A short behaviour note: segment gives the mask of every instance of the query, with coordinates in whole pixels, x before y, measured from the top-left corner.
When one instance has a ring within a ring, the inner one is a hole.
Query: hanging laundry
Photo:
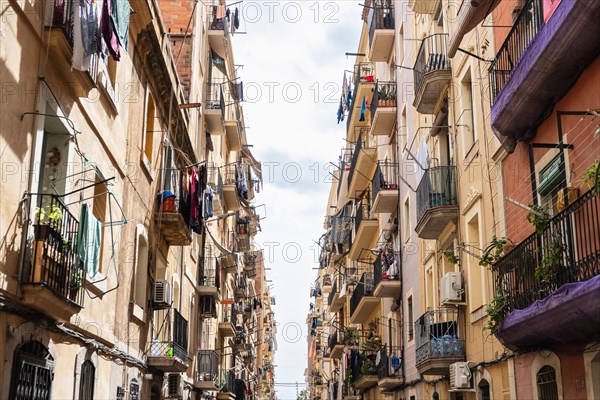
[[[239,14],[238,9],[236,6],[234,13],[234,22],[233,24],[236,30],[239,29],[240,22],[239,21]]]
[[[363,97],[360,111],[359,120],[360,122],[365,121],[366,105],[366,98],[364,95]]]
[[[216,18],[218,19],[222,19],[226,17],[226,8],[224,4],[222,3],[217,6],[216,14]]]
[[[230,11],[229,6],[226,11],[226,17],[229,24],[230,21]]]
[[[86,71],[90,69],[92,56],[98,52],[99,22],[99,11],[98,6],[99,2],[90,0],[79,0],[73,2],[73,47],[72,68],[77,70]]]
[[[120,45],[123,49],[127,50],[128,44],[128,37],[131,8],[128,0],[111,0],[111,18],[113,25],[115,31]]]
[[[102,225],[100,221],[96,219],[91,210],[87,204],[83,204],[80,213],[80,218],[76,240],[77,255],[82,264],[87,276],[93,278],[99,270],[100,258],[100,247],[102,239]]]
[[[213,200],[214,198],[214,192],[212,188],[211,187],[207,187],[204,192],[203,201],[204,214],[203,214],[205,219],[208,219],[212,217],[214,212]]]
[[[103,38],[107,46],[108,51],[115,61],[119,61],[120,59],[119,39],[116,33],[112,18],[111,17],[111,9],[112,11],[111,1],[117,1],[115,0],[103,0],[101,21],[100,24],[100,30]]]
[[[337,123],[339,124],[343,119],[343,106],[342,99],[340,99],[340,102],[337,113]]]

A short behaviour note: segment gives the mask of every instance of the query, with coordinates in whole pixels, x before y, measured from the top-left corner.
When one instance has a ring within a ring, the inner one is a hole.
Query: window
[[[490,393],[490,387],[489,382],[485,379],[481,379],[478,384],[477,392],[478,394],[477,399],[480,400],[491,400]]]
[[[155,127],[155,105],[152,94],[148,92],[146,108],[146,129],[144,137],[144,155],[146,160],[150,163],[152,163],[153,155],[153,143]]]
[[[469,246],[468,259],[469,283],[469,293],[470,299],[469,304],[472,312],[484,304],[484,290],[483,273],[484,269],[479,264],[479,259],[475,256],[478,256],[482,248],[479,236],[480,235],[478,214],[475,214],[469,221],[467,225],[467,242]]]
[[[552,366],[544,365],[538,372],[536,376],[537,380],[538,398],[541,400],[559,400],[555,369]]]
[[[130,383],[130,399],[133,400],[139,400],[139,385],[137,380],[136,379],[132,379]]]
[[[137,240],[136,264],[135,291],[135,302],[139,307],[144,308],[146,307],[147,299],[147,289],[148,267],[148,245],[147,240],[142,233],[138,233]]]
[[[410,209],[409,198],[406,198],[405,202],[404,203],[404,212],[402,217],[404,222],[404,239],[405,243],[408,243],[410,239],[411,235],[410,216]]]
[[[408,297],[407,304],[408,326],[408,341],[412,341],[414,338],[414,326],[413,305],[413,299],[412,295]]]
[[[95,368],[91,360],[87,360],[82,363],[81,369],[80,381],[79,394],[79,400],[93,400],[94,396]]]
[[[558,199],[563,183],[566,179],[566,174],[565,170],[560,168],[560,156],[556,156],[540,171],[538,181],[538,194],[540,195],[541,205],[547,208],[552,215],[556,215],[559,211],[558,206]]]
[[[471,148],[477,139],[474,125],[473,112],[473,100],[472,95],[473,91],[472,86],[471,73],[469,69],[461,81],[461,88],[460,92],[461,100],[461,113],[458,122],[463,133],[464,151],[464,157],[466,158]]]
[[[44,345],[37,341],[30,341],[24,343],[17,348],[14,353],[10,387],[9,399],[31,400],[46,399],[50,399],[50,394],[53,375],[53,359]]]

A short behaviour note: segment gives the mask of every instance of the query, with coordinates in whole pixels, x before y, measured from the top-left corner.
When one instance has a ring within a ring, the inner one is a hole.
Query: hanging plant
[[[581,180],[581,185],[586,184],[591,191],[595,194],[600,193],[600,160],[597,160],[589,166],[583,173],[583,176]]]
[[[532,224],[535,228],[537,234],[541,236],[548,226],[551,216],[547,207],[542,206],[538,205],[530,205],[528,206],[530,209],[526,216],[526,220]]]
[[[485,329],[490,330],[492,334],[495,334],[499,328],[504,317],[505,317],[506,311],[505,297],[499,292],[492,300],[486,309],[486,312],[488,316],[488,320]]]
[[[454,253],[454,249],[452,248],[448,249],[445,249],[443,253],[447,261],[452,264],[459,264],[460,262],[460,258]]]
[[[490,267],[494,264],[504,255],[505,251],[505,246],[508,244],[512,245],[512,241],[504,237],[498,238],[494,235],[491,241],[487,247],[482,251],[481,257],[479,261],[479,265],[483,267]]]

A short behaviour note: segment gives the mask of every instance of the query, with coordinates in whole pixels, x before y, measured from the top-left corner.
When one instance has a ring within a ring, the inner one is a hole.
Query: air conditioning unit
[[[169,308],[171,305],[171,288],[169,282],[163,280],[159,280],[154,283],[153,292],[153,309],[160,309]]]
[[[168,373],[165,378],[164,395],[165,398],[177,398],[181,399],[183,396],[183,390],[184,384],[182,375],[178,373]]]
[[[450,374],[450,384],[451,390],[455,390],[472,389],[472,375],[469,367],[468,362],[458,362],[452,364],[449,366]]]
[[[440,290],[441,294],[441,300],[442,304],[451,303],[461,302],[463,290],[462,285],[462,278],[460,272],[449,272],[444,275],[441,280]]]

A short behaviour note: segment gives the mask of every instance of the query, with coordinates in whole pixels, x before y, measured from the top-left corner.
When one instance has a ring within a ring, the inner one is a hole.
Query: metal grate
[[[538,398],[545,400],[559,400],[558,391],[556,379],[555,368],[546,365],[538,371],[537,376]]]

